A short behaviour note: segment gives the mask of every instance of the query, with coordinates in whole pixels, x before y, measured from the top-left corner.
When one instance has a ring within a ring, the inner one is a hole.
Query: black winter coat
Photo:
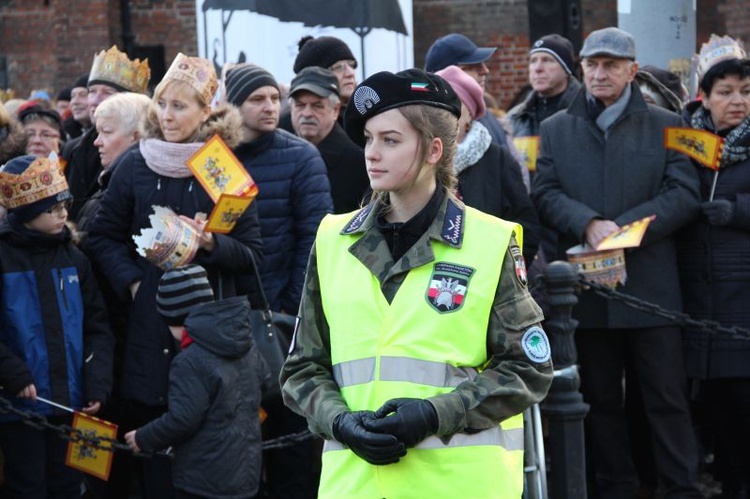
[[[466,205],[502,219],[518,223],[523,227],[523,254],[528,265],[532,262],[537,252],[541,228],[536,211],[525,187],[518,164],[505,147],[501,147],[493,142],[478,162],[462,170],[458,175],[458,192]]]
[[[98,178],[102,170],[101,160],[98,149],[94,144],[97,136],[96,130],[93,126],[82,135],[66,143],[61,154],[62,158],[67,162],[65,173],[73,199],[73,203],[69,213],[69,220],[77,223],[79,211],[88,199],[101,189]]]
[[[192,310],[186,320],[185,327],[193,343],[176,356],[170,368],[170,376],[168,412],[136,431],[136,441],[142,450],[158,450],[174,445],[173,482],[176,489],[203,497],[218,498],[252,498],[258,490],[261,467],[261,435],[259,413],[262,388],[267,387],[270,381],[265,363],[254,344],[250,330],[250,306],[244,296],[229,299],[201,305]]]
[[[330,132],[317,146],[320,153],[326,165],[333,203],[333,213],[337,214],[346,213],[359,209],[363,204],[370,189],[370,185],[365,163],[364,151],[349,138],[337,122]]]
[[[140,281],[140,286],[129,311],[129,323],[120,382],[120,397],[153,406],[162,406],[166,404],[169,364],[176,353],[173,339],[166,325],[158,315],[155,304],[155,296],[162,270],[138,254],[132,237],[151,225],[149,219],[153,205],[169,207],[176,213],[192,218],[198,213],[210,214],[215,204],[194,177],[176,178],[163,176],[150,169],[137,145],[119,157],[112,167],[114,171],[88,235],[88,245],[99,266],[104,269],[113,289],[121,299],[130,300],[129,284]],[[193,261],[206,269],[216,296],[230,297],[236,295],[236,276],[251,272],[253,255],[260,262],[262,244],[256,204],[254,202],[240,218],[235,227],[229,234],[214,234],[215,247],[211,254],[199,249]],[[232,120],[223,115],[210,119],[205,127],[218,127],[215,122],[223,123],[221,130],[225,130],[234,122],[238,129],[241,118],[236,110],[231,110]]]
[[[544,121],[541,126],[541,148],[531,194],[542,224],[558,232],[557,252],[549,259],[565,259],[567,249],[583,242],[587,224],[594,218],[609,219],[621,226],[650,215],[656,215],[656,219],[650,224],[640,247],[626,250],[627,284],[618,289],[625,293],[672,310],[682,311],[674,238],[675,232],[695,217],[698,211],[698,179],[694,168],[687,157],[680,153],[665,149],[663,139],[665,126],[685,126],[680,116],[646,103],[638,87],[631,82],[632,95],[623,113],[612,126],[607,139],[589,114],[584,87],[566,111],[561,111]],[[582,328],[641,328],[672,325],[669,320],[634,310],[618,302],[597,296],[593,291],[585,291],[573,311]]]
[[[685,312],[697,319],[716,321],[725,326],[738,326],[750,329],[750,308],[747,303],[750,292],[750,159],[725,166],[719,170],[714,199],[725,199],[734,202],[735,214],[729,226],[711,226],[702,213],[678,233],[678,258]],[[686,370],[689,376],[701,379],[710,379],[732,377],[750,377],[750,340],[740,340],[695,329],[686,329],[683,338]],[[695,165],[701,184],[701,201],[708,201],[715,172],[699,165]],[[750,145],[748,136],[745,146]]]

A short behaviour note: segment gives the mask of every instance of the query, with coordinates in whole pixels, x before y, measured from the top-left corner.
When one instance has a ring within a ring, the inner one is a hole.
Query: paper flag
[[[107,449],[112,447],[110,442],[102,441],[101,444],[105,449],[94,448],[82,441],[75,442],[71,441],[68,445],[65,463],[66,465],[97,477],[106,481],[109,477],[113,455],[113,451]],[[117,432],[117,425],[79,412],[75,412],[72,427],[91,437],[97,437],[116,438]]]
[[[724,139],[707,131],[690,128],[674,127],[666,127],[664,133],[664,143],[666,148],[681,152],[687,155],[703,165],[713,170],[718,170],[724,143]]]
[[[639,246],[647,228],[651,221],[655,219],[656,215],[652,215],[625,225],[616,231],[604,238],[596,248],[597,251],[615,249],[621,249]]]
[[[226,144],[218,135],[214,135],[195,153],[189,158],[186,164],[216,204],[222,194],[243,195],[254,195],[253,192],[257,194],[257,187],[252,178]]]
[[[525,165],[530,172],[534,172],[536,169],[536,164],[539,151],[539,136],[531,136],[527,137],[515,137],[513,140],[514,145],[519,152]]]
[[[204,230],[210,232],[225,234],[230,232],[234,227],[238,220],[249,206],[255,197],[255,195],[249,196],[238,196],[226,194],[222,194],[219,199],[206,223]]]

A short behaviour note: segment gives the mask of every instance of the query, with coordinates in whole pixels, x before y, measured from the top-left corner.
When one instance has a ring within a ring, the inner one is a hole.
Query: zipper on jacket
[[[57,271],[58,274],[60,291],[63,301],[64,308],[67,309],[68,307],[68,303],[64,285],[64,277],[62,273],[61,269],[58,268]]]

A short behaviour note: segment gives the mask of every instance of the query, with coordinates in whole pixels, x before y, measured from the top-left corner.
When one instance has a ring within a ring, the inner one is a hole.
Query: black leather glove
[[[706,217],[710,225],[717,226],[726,226],[732,223],[734,216],[735,206],[733,202],[723,199],[718,199],[720,200],[709,201],[701,203],[701,209]]]
[[[408,448],[417,444],[438,430],[439,422],[437,413],[433,405],[427,400],[408,398],[396,398],[388,401],[374,413],[377,419],[369,419],[364,422],[366,428],[371,431],[379,433],[385,433],[393,435]]]
[[[364,425],[367,421],[374,419],[374,413],[370,411],[344,412],[336,416],[333,423],[333,432],[336,440],[346,445],[358,456],[369,463],[375,465],[383,465],[395,463],[406,454],[405,445],[397,440],[395,436],[383,433],[376,433],[367,430]]]

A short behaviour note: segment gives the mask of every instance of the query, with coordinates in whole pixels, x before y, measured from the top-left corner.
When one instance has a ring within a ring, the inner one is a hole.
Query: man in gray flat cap
[[[686,156],[663,147],[664,127],[683,126],[680,116],[646,103],[634,79],[637,69],[635,43],[631,34],[613,27],[591,32],[581,51],[584,85],[566,111],[555,114],[541,124],[541,148],[531,194],[543,224],[558,233],[557,252],[552,258],[565,259],[567,248],[584,243],[594,248],[608,235],[628,223],[656,214],[640,246],[626,252],[627,282],[618,290],[670,310],[682,310],[673,234],[698,213],[698,179]],[[604,299],[588,289],[581,294],[579,305],[572,311],[579,322],[576,339],[581,370],[581,389],[590,409],[586,422],[592,481],[595,489],[589,497],[632,499],[639,489],[631,455],[623,403],[624,396],[623,379],[625,364],[631,363],[636,374],[630,382],[638,385],[649,425],[656,471],[665,489],[665,498],[702,498],[695,485],[697,470],[697,452],[687,404],[680,329],[665,319],[629,308],[617,301]]]

